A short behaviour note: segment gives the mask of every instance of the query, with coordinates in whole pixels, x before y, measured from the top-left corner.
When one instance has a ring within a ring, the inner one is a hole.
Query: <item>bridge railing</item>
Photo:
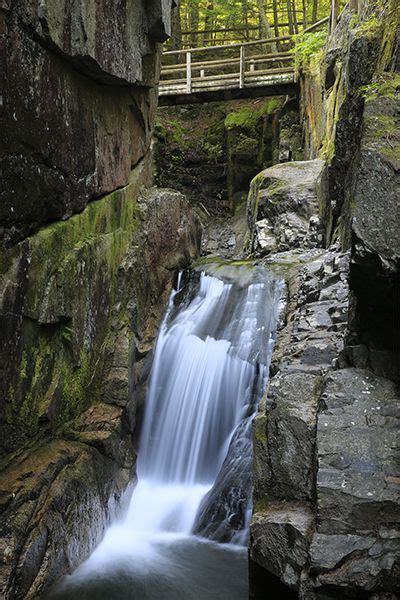
[[[210,46],[193,48],[189,50],[176,50],[164,52],[160,84],[160,92],[167,87],[184,85],[186,94],[192,93],[194,84],[203,88],[208,87],[225,81],[228,85],[242,88],[257,78],[293,72],[293,56],[289,51],[292,45],[291,36],[282,36],[273,38],[257,40],[235,44]],[[286,49],[280,52],[274,51],[278,42],[286,45]]]
[[[287,35],[271,38],[261,39],[231,44],[225,44],[167,51],[163,53],[163,61],[160,80],[160,95],[190,94],[200,91],[208,91],[249,87],[256,87],[267,85],[294,83],[296,78],[294,64],[294,57],[291,51],[293,44],[293,36]],[[305,29],[304,33],[311,32],[328,24],[331,29],[333,18],[336,25],[338,17],[332,14]],[[336,6],[339,0],[331,0],[332,4]]]

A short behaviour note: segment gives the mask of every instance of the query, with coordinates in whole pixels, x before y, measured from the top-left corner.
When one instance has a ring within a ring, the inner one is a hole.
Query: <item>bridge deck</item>
[[[185,81],[177,83],[160,82],[159,91],[159,105],[165,105],[184,104],[247,98],[262,96],[268,96],[285,95],[297,93],[298,85],[295,80],[294,70],[289,72],[258,76],[254,73],[246,79],[244,85],[240,87],[237,74],[221,81],[193,81],[190,93],[187,92],[187,87]]]
[[[198,48],[182,51],[164,52],[159,88],[160,104],[177,104],[259,96],[287,94],[297,90],[292,56],[289,50],[290,36],[277,38],[256,40],[251,42]],[[279,52],[270,50],[271,44],[286,43],[286,48]],[[181,60],[185,56],[185,62],[168,64],[168,58]],[[192,62],[192,56],[199,56],[196,62]]]

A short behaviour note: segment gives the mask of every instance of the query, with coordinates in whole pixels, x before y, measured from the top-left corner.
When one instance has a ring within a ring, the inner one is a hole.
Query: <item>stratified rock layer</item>
[[[398,216],[399,158],[398,153],[399,77],[394,68],[398,59],[399,14],[395,1],[359,3],[358,16],[346,9],[328,39],[322,61],[312,58],[301,76],[305,150],[310,159],[321,155],[325,163],[320,173],[317,191],[320,236],[328,248],[305,251],[312,238],[294,240],[291,252],[287,250],[269,222],[256,225],[259,190],[250,195],[250,231],[255,242],[254,251],[268,256],[270,266],[279,270],[288,280],[288,302],[284,325],[279,333],[271,369],[271,382],[254,425],[254,451],[255,510],[251,530],[250,554],[252,559],[297,592],[303,600],[357,599],[394,600],[400,593],[400,541],[399,466],[395,434],[400,418],[400,400],[396,383],[399,377],[399,275]],[[298,198],[303,199],[304,191],[299,172]],[[287,531],[292,531],[292,546],[287,545]],[[274,199],[267,182],[265,196]],[[308,522],[307,531],[299,525]],[[260,189],[266,176],[262,173]]]

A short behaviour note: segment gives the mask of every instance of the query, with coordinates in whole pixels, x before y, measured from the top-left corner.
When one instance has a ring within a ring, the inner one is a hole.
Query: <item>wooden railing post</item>
[[[240,59],[239,80],[239,88],[242,89],[244,88],[245,78],[245,48],[242,44],[242,46],[240,46]]]
[[[187,52],[186,53],[186,93],[189,94],[192,92],[192,83],[191,62],[191,52],[189,51]]]

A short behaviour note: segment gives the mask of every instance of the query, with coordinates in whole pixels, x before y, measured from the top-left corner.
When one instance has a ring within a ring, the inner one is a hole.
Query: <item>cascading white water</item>
[[[223,279],[202,273],[199,280],[192,282],[191,295],[180,289],[171,295],[168,310],[160,331],[154,356],[137,464],[138,482],[132,495],[128,512],[123,521],[111,527],[102,542],[89,559],[77,571],[78,580],[127,560],[146,570],[156,563],[168,560],[160,549],[160,542],[167,540],[169,544],[203,528],[196,521],[217,522],[216,531],[220,528],[220,520],[226,525],[222,539],[239,543],[245,541],[249,510],[249,485],[242,480],[250,481],[251,445],[250,441],[251,421],[266,380],[272,348],[272,334],[277,322],[278,305],[281,291],[279,283],[261,268],[229,268],[221,271]]]

